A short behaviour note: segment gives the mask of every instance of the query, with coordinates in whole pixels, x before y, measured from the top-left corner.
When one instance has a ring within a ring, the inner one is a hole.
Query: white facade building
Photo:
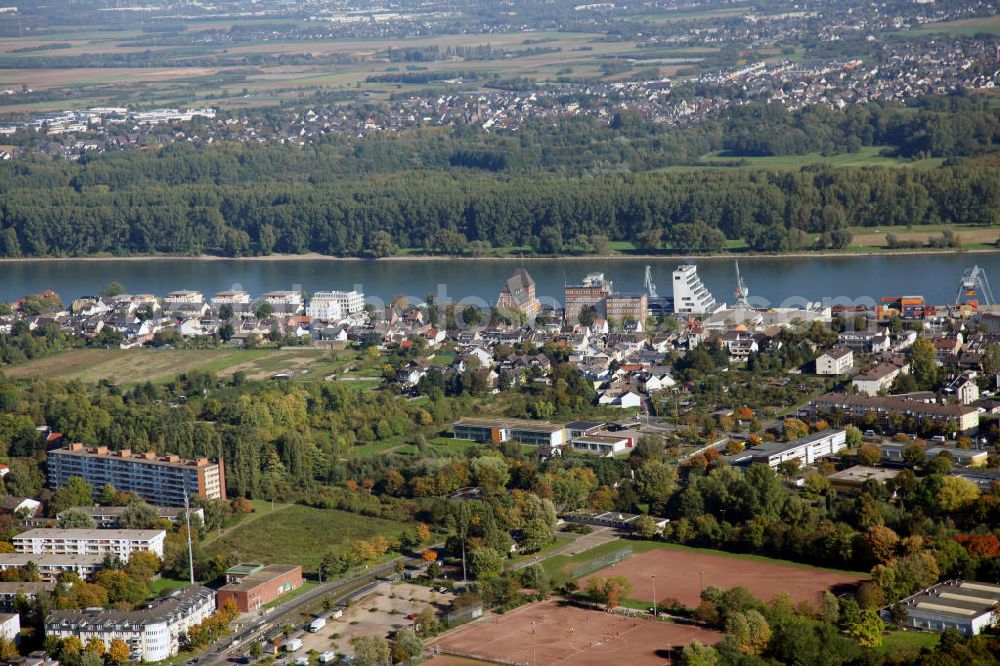
[[[55,611],[47,617],[45,623],[45,634],[62,639],[76,635],[84,645],[92,638],[101,639],[107,648],[113,639],[119,639],[128,644],[133,660],[148,662],[160,661],[177,654],[181,643],[180,638],[192,627],[199,624],[212,615],[216,608],[215,591],[200,585],[193,585],[153,602],[145,608],[133,611],[91,610]]]
[[[341,319],[344,311],[341,305],[341,299],[335,298],[332,292],[318,292],[314,294],[306,308],[306,316],[311,318],[329,321]]]
[[[10,614],[8,613],[0,613],[0,638],[9,641],[16,641],[19,636],[21,628],[19,616],[17,613]]]
[[[787,442],[769,442],[760,444],[745,451],[750,455],[751,462],[757,464],[767,464],[773,468],[786,461],[797,460],[802,465],[809,465],[822,458],[836,453],[846,447],[846,431],[842,429],[828,429]]]
[[[697,275],[697,267],[692,264],[685,264],[678,267],[673,273],[673,291],[675,312],[685,314],[704,315],[712,312],[718,307],[714,298]]]
[[[37,528],[16,535],[13,540],[14,547],[18,553],[65,555],[82,555],[115,556],[127,561],[133,552],[151,552],[162,559],[166,532],[162,530],[100,529],[75,529]]]
[[[202,292],[193,290],[176,290],[168,293],[164,298],[165,303],[174,305],[181,304],[200,304],[204,302],[204,296]]]
[[[364,293],[355,290],[350,291],[328,291],[316,292],[313,296],[311,305],[317,301],[335,303],[340,307],[340,316],[344,316],[354,314],[364,309]]]
[[[820,355],[816,360],[816,373],[820,375],[839,375],[847,373],[853,366],[853,351],[845,347],[838,347],[830,350]]]

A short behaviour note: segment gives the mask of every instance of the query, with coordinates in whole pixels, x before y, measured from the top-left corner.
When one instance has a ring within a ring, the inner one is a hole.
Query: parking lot
[[[365,596],[350,605],[341,618],[335,620],[328,617],[326,625],[316,633],[304,632],[294,637],[302,639],[302,647],[286,658],[290,660],[300,656],[304,656],[311,650],[321,653],[331,650],[339,655],[353,655],[352,638],[358,636],[377,635],[386,636],[396,630],[412,627],[415,622],[407,616],[414,616],[430,605],[440,612],[450,606],[454,596],[451,592],[440,593],[428,587],[407,583],[397,583],[383,582]]]

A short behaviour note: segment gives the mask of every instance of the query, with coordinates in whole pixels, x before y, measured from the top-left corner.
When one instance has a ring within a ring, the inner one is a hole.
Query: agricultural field
[[[167,381],[182,373],[195,371],[210,372],[227,379],[240,370],[251,380],[267,379],[278,373],[294,372],[293,381],[319,381],[332,374],[344,371],[355,356],[353,352],[330,352],[309,348],[289,350],[245,350],[239,349],[201,350],[155,349],[119,350],[107,349],[75,349],[2,369],[7,376],[22,379],[57,379],[96,382],[102,379],[125,384]],[[355,382],[351,384],[360,390],[373,387],[372,383]]]
[[[205,549],[210,556],[223,552],[233,553],[239,560],[266,563],[299,563],[308,572],[316,572],[323,557],[331,548],[348,545],[353,541],[381,535],[390,539],[397,537],[408,528],[407,524],[335,510],[314,508],[301,505],[277,506],[272,512],[268,507],[257,505],[255,509],[259,514],[251,514],[240,524],[225,531],[222,537],[217,537],[207,542]]]
[[[389,39],[272,41],[198,45],[196,55],[185,48],[129,45],[139,33],[127,31],[65,32],[28,39],[0,38],[0,57],[9,67],[0,69],[0,88],[25,86],[50,93],[44,102],[25,102],[12,98],[1,100],[0,111],[11,112],[65,108],[67,102],[94,104],[110,100],[209,105],[228,107],[267,104],[297,97],[302,90],[355,89],[377,99],[399,91],[427,89],[427,84],[367,83],[367,77],[403,71],[442,72],[442,78],[450,78],[455,71],[476,72],[482,75],[550,81],[562,76],[603,77],[612,80],[628,76],[629,72],[656,68],[661,76],[673,76],[682,65],[670,62],[658,63],[649,58],[697,58],[705,53],[664,49],[641,49],[633,42],[608,42],[600,34],[547,31],[528,31],[488,35],[474,34],[452,34],[396,40]],[[415,65],[387,62],[385,55],[389,48],[472,47],[485,45],[514,52],[531,48],[551,49],[542,53],[487,59],[444,58]],[[95,55],[116,56],[147,52],[162,55],[154,67],[56,67],[37,69],[11,67],[17,60]],[[307,56],[320,61],[254,65],[232,64],[233,58],[279,57]],[[230,60],[215,66],[191,66],[192,55],[207,61],[222,56]],[[601,66],[611,61],[632,67],[605,77]],[[448,84],[452,87],[477,88],[477,84]],[[42,49],[25,52],[14,52],[26,48]]]
[[[656,598],[666,606],[668,598],[692,609],[699,604],[702,589],[712,586],[726,589],[741,585],[759,599],[766,602],[780,592],[788,593],[794,602],[818,603],[820,593],[829,590],[836,594],[854,591],[868,576],[864,574],[830,570],[757,556],[733,554],[705,549],[679,547],[667,544],[653,544],[660,547],[639,551],[621,563],[582,577],[581,584],[589,577],[623,576],[630,581],[633,587],[631,598],[651,603],[653,596],[653,586],[656,585]]]
[[[450,654],[487,661],[523,664],[544,664],[565,663],[580,666],[603,666],[614,663],[636,666],[663,664],[668,649],[673,653],[669,657],[676,658],[680,648],[696,640],[706,644],[715,644],[722,638],[721,633],[692,625],[676,624],[612,614],[549,602],[540,602],[523,606],[502,615],[490,615],[480,620],[463,626],[430,643],[430,649]],[[456,663],[444,660],[439,663],[449,666]]]

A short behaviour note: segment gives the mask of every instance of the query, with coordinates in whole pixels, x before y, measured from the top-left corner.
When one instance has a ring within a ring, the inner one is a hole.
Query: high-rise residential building
[[[216,611],[215,591],[202,585],[193,585],[151,602],[146,607],[130,611],[123,611],[99,609],[55,611],[45,618],[45,635],[62,639],[76,636],[84,645],[92,638],[98,638],[108,647],[114,638],[122,640],[129,646],[132,660],[147,662],[161,661],[177,654],[180,648],[180,639],[192,627],[201,623]]]
[[[713,312],[717,309],[716,301],[697,275],[697,267],[692,264],[685,264],[678,267],[673,273],[673,291],[675,312],[682,314],[704,315]]]
[[[79,476],[92,485],[96,497],[106,483],[112,485],[116,490],[136,493],[154,505],[169,506],[184,506],[185,498],[195,494],[210,499],[226,499],[224,468],[223,463],[212,463],[208,459],[186,460],[175,455],[159,456],[151,452],[134,454],[129,450],[111,451],[106,447],[87,448],[77,443],[48,452],[48,476],[50,487],[55,488],[64,487],[72,476]]]

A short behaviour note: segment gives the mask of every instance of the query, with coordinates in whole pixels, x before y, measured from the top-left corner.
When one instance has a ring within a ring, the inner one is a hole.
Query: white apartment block
[[[202,292],[193,290],[176,290],[168,293],[164,298],[164,302],[170,304],[199,304],[204,302],[204,296]]]
[[[838,347],[830,350],[820,355],[816,360],[816,373],[820,375],[839,375],[847,373],[853,366],[853,350],[843,347]]]
[[[61,573],[70,572],[77,574],[80,578],[85,580],[91,578],[103,565],[104,557],[100,555],[71,555],[19,553],[0,553],[0,571],[10,569],[21,569],[30,563],[36,568],[42,581],[49,582],[55,582]]]
[[[251,301],[251,297],[249,293],[245,291],[233,290],[215,293],[211,299],[212,306],[229,305],[250,305]]]
[[[704,315],[715,311],[718,307],[714,298],[697,275],[697,267],[692,264],[685,264],[678,267],[673,273],[673,292],[675,312],[683,314]]]
[[[341,319],[343,315],[344,310],[341,305],[341,299],[336,298],[333,292],[318,292],[314,294],[306,308],[306,316],[311,318],[329,321]]]
[[[267,292],[260,296],[260,300],[267,302],[273,305],[292,305],[294,306],[302,304],[302,296],[300,292],[291,290],[282,290]]]
[[[16,613],[0,613],[0,638],[9,641],[17,641],[21,628],[19,615]]]
[[[35,554],[116,556],[123,560],[127,561],[133,552],[151,552],[162,559],[166,532],[161,530],[97,529],[74,529],[38,528],[16,535],[12,541],[17,552]]]
[[[135,611],[91,610],[54,611],[45,620],[45,635],[63,639],[72,636],[78,637],[84,645],[92,638],[100,639],[107,648],[114,639],[120,639],[130,647],[132,660],[147,662],[161,661],[177,654],[180,648],[180,637],[212,615],[216,610],[215,590],[199,585],[193,585],[150,603],[147,607]]]
[[[313,293],[312,303],[320,302],[325,303],[336,303],[340,309],[341,316],[351,315],[364,310],[364,293],[355,290],[350,291],[324,291]]]

